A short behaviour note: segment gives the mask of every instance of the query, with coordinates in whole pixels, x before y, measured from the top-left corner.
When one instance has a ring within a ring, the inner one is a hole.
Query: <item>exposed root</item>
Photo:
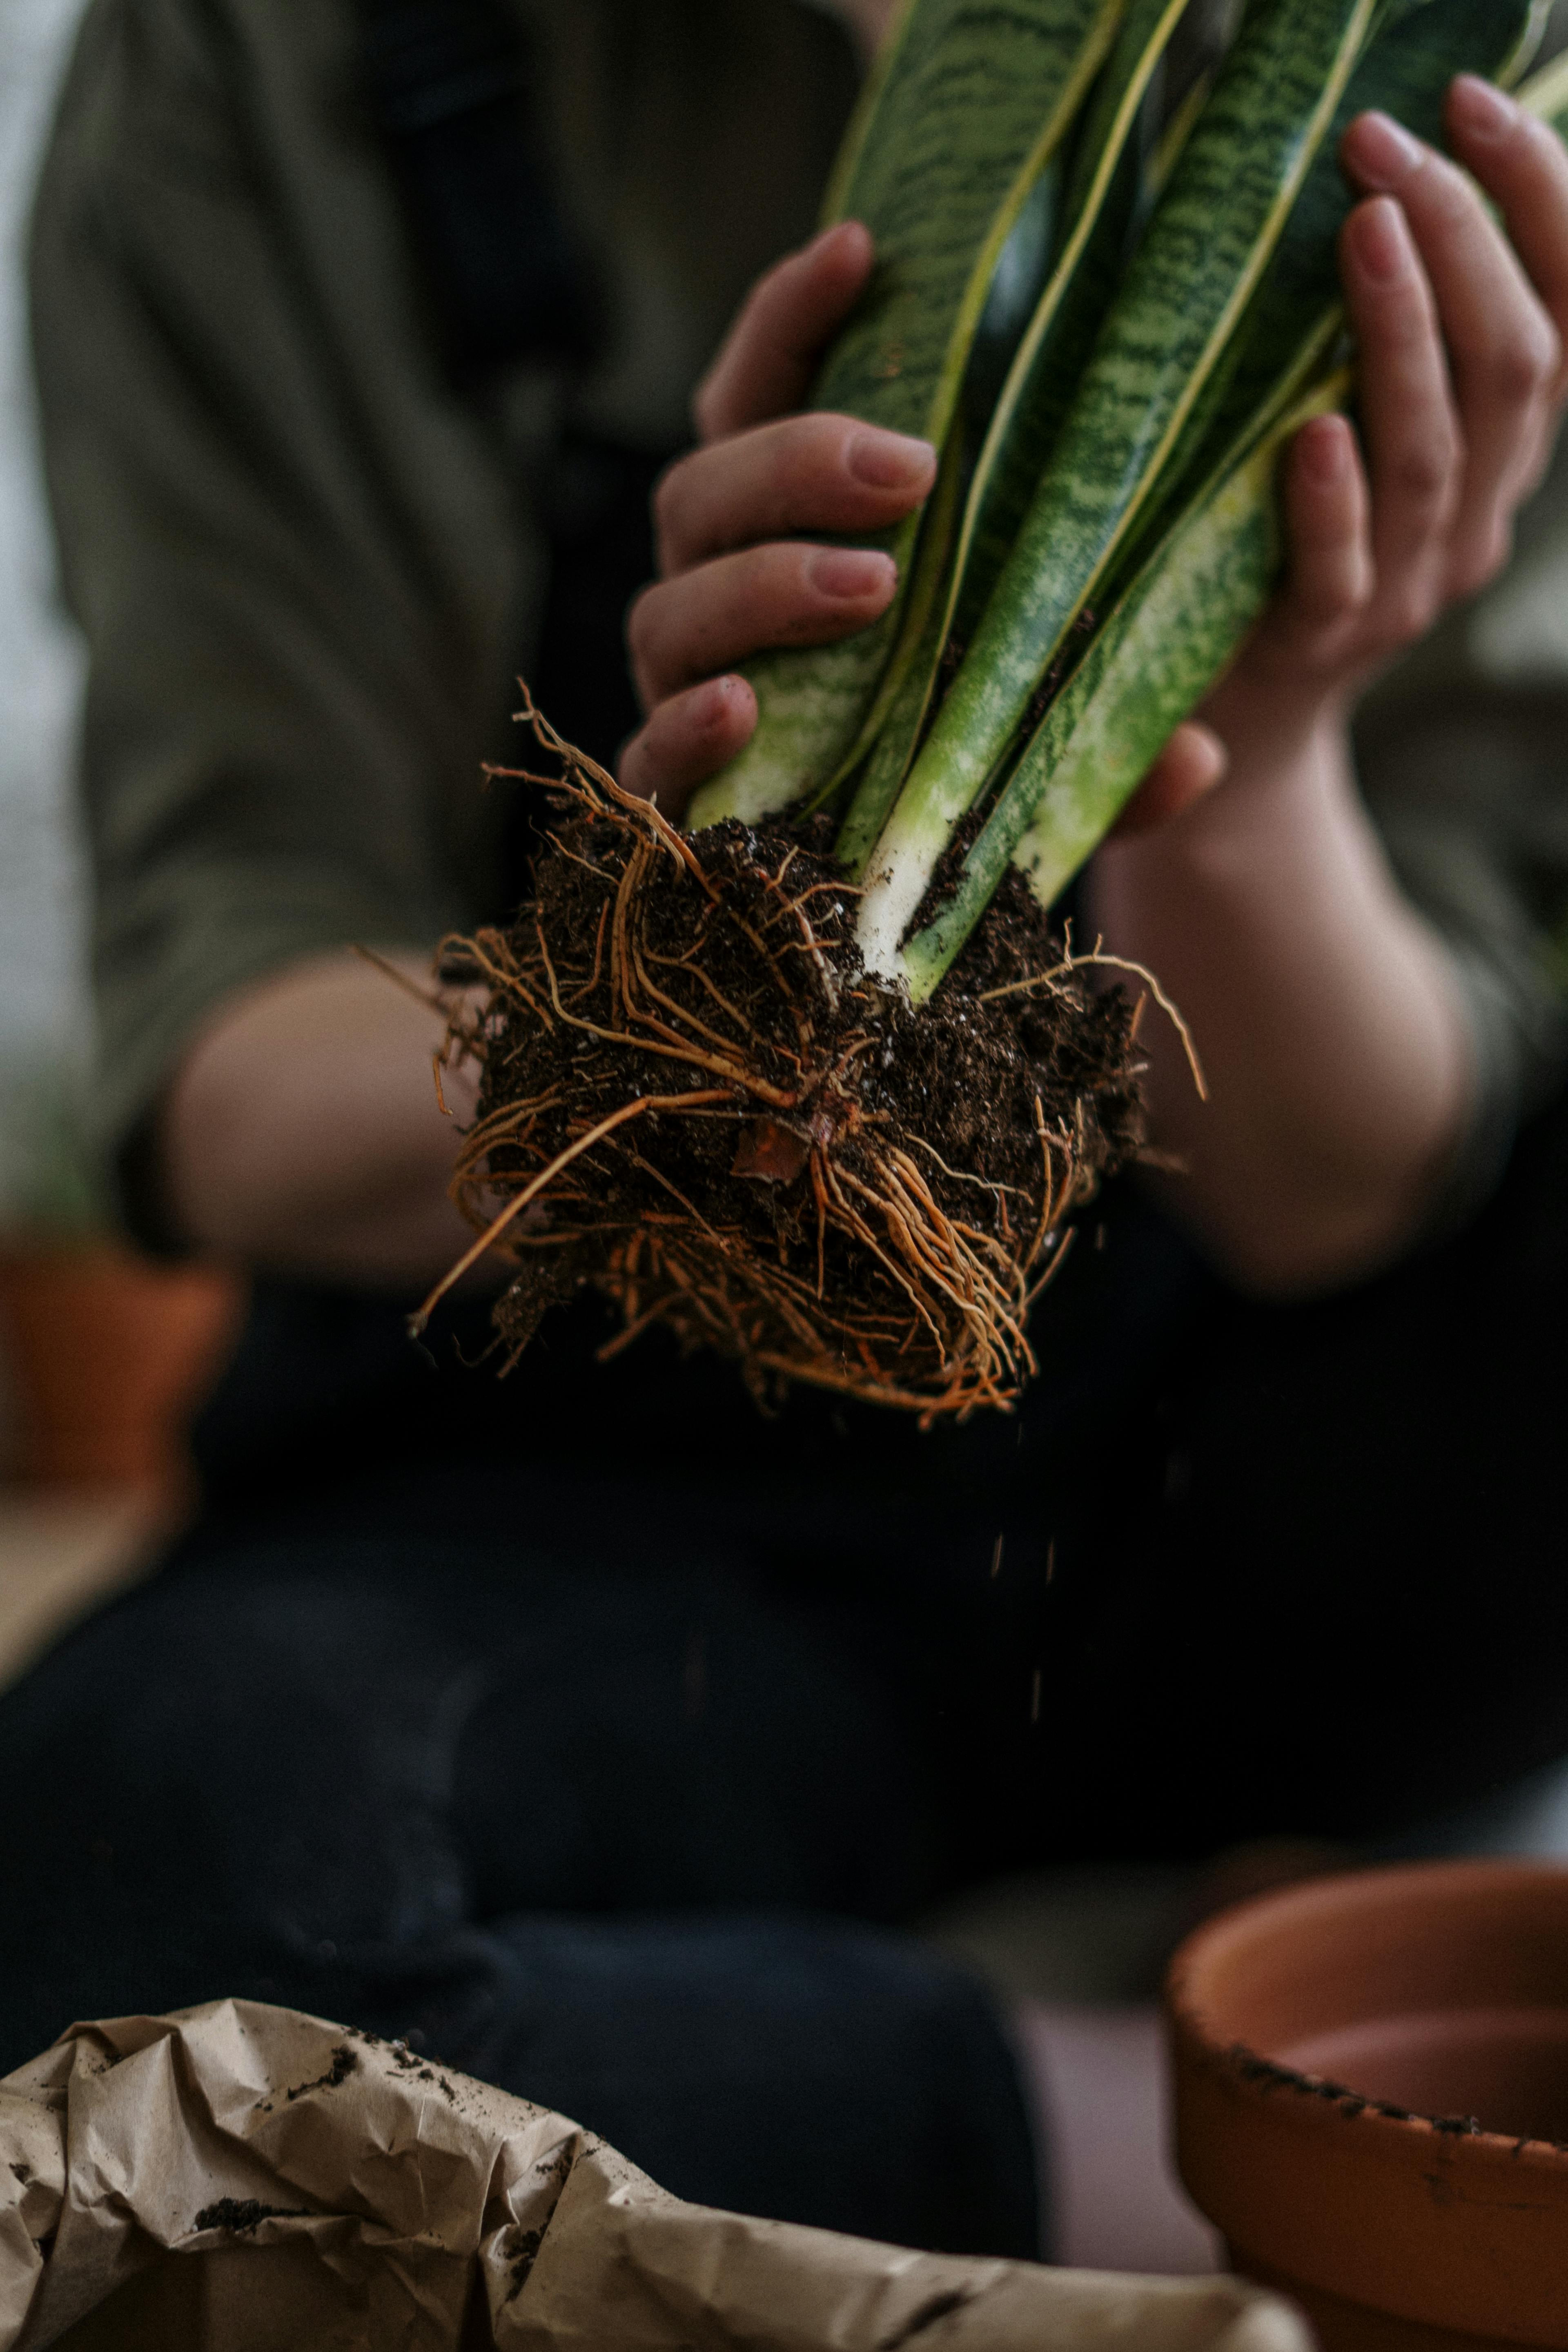
[[[567,747],[530,710],[538,738],[563,764],[558,792],[563,819],[537,864],[535,894],[510,928],[446,943],[442,978],[481,986],[484,1012],[454,1018],[445,1060],[471,1056],[482,1066],[478,1117],[463,1140],[452,1192],[478,1237],[416,1320],[487,1251],[507,1256],[517,1270],[494,1315],[513,1361],[548,1306],[587,1281],[616,1301],[624,1320],[613,1353],[654,1324],[735,1357],[758,1391],[794,1380],[934,1417],[1009,1405],[1037,1365],[1026,1318],[1066,1249],[1071,1215],[1142,1143],[1132,1048],[1137,1012],[1123,991],[1092,992],[1023,890],[985,926],[935,1001],[920,1011],[866,978],[853,942],[855,893],[827,858],[825,828],[758,834],[731,822],[689,838]]]

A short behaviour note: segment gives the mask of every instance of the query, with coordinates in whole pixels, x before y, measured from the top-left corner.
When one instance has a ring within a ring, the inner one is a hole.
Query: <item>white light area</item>
[[[77,636],[59,607],[49,530],[39,475],[26,325],[25,247],[33,188],[59,80],[83,0],[0,0],[0,1214],[27,1182],[26,1118],[40,1087],[69,1086],[86,1027],[83,876],[73,812],[72,769],[82,662]]]

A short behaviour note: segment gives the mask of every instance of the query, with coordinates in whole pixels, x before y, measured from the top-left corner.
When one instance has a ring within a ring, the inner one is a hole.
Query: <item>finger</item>
[[[1556,331],[1516,257],[1464,173],[1381,114],[1360,118],[1343,142],[1346,161],[1363,184],[1392,194],[1399,202],[1434,294],[1456,393],[1466,457],[1462,499],[1449,535],[1449,590],[1468,593],[1495,573],[1506,556],[1513,509],[1541,464],[1547,430],[1550,395],[1560,360]]]
[[[1373,539],[1377,577],[1373,631],[1387,650],[1411,642],[1431,625],[1442,600],[1449,530],[1458,511],[1465,462],[1460,432],[1433,296],[1402,212],[1391,199],[1380,196],[1356,208],[1346,224],[1341,249],[1346,299],[1361,348],[1361,418],[1373,488]]]
[[[1553,323],[1558,340],[1558,363],[1552,391],[1555,401],[1568,394],[1568,153],[1556,130],[1532,117],[1505,94],[1474,77],[1464,76],[1455,82],[1448,100],[1448,124],[1458,154],[1500,207],[1510,240]]]
[[[638,796],[657,801],[665,813],[678,819],[692,790],[721,770],[748,742],[758,721],[755,695],[744,678],[731,675],[710,679],[658,705],[642,729],[623,747],[617,775],[624,788]]]
[[[929,493],[936,474],[936,454],[928,442],[865,425],[853,418],[819,414],[792,416],[727,438],[677,461],[661,479],[653,500],[661,573],[668,578],[735,548],[813,532],[856,534],[881,530],[900,520]]]
[[[1289,578],[1278,611],[1290,627],[1321,638],[1331,638],[1363,614],[1374,593],[1376,576],[1372,543],[1370,491],[1352,425],[1342,415],[1324,415],[1309,421],[1295,436],[1285,467],[1284,500],[1289,556]]]
[[[1189,720],[1178,728],[1123,811],[1110,838],[1126,838],[1154,830],[1187,811],[1208,795],[1224,778],[1229,757],[1220,739],[1203,724]]]
[[[839,224],[771,269],[753,289],[694,399],[693,414],[700,440],[713,440],[803,407],[826,345],[865,289],[873,262],[870,233],[858,221]]]
[[[751,549],[721,558],[643,592],[631,609],[626,630],[634,676],[646,708],[651,709],[670,695],[734,665],[765,647],[824,644],[847,636],[879,617],[892,600],[898,570],[890,556],[868,551],[786,543]]]

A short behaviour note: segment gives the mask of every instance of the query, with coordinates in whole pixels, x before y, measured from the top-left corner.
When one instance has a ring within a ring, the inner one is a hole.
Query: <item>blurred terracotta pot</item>
[[[35,1483],[114,1483],[173,1488],[186,1475],[185,1433],[191,1415],[209,1387],[234,1340],[243,1306],[243,1286],[233,1275],[205,1267],[163,1267],[108,1244],[72,1248],[15,1247],[0,1252],[0,1350],[17,1424],[17,1474]]]
[[[1364,1873],[1317,1881],[1238,1906],[1204,1926],[1177,1953],[1167,1985],[1179,2169],[1194,2200],[1226,2238],[1237,2271],[1293,2294],[1314,2322],[1325,2352],[1435,2352],[1521,2345],[1568,2348],[1568,1869],[1471,1862]]]

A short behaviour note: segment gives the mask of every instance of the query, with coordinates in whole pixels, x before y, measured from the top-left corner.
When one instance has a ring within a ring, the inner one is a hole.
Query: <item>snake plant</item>
[[[868,221],[882,257],[875,288],[826,362],[816,402],[931,438],[944,457],[926,513],[890,537],[903,587],[882,623],[837,646],[771,655],[752,667],[761,717],[752,745],[693,801],[689,824],[774,816],[804,803],[837,810],[839,859],[862,887],[858,933],[867,969],[924,999],[940,982],[1013,863],[1047,904],[1099,844],[1163,741],[1226,667],[1269,594],[1279,563],[1275,485],[1279,452],[1304,416],[1352,396],[1353,370],[1336,299],[1336,238],[1352,197],[1337,163],[1338,137],[1355,112],[1380,106],[1430,141],[1439,137],[1446,88],[1463,70],[1517,81],[1542,29],[1543,0],[1248,0],[1221,62],[1163,125],[1150,123],[1184,0],[1014,0],[1001,6],[909,0],[835,176],[831,211]],[[964,381],[999,260],[1028,219],[1053,231],[1043,282],[975,446],[965,445]],[[1568,82],[1555,70],[1525,95],[1549,116],[1568,109]],[[972,835],[955,878],[949,871],[961,826]],[[949,887],[931,912],[939,867]]]

